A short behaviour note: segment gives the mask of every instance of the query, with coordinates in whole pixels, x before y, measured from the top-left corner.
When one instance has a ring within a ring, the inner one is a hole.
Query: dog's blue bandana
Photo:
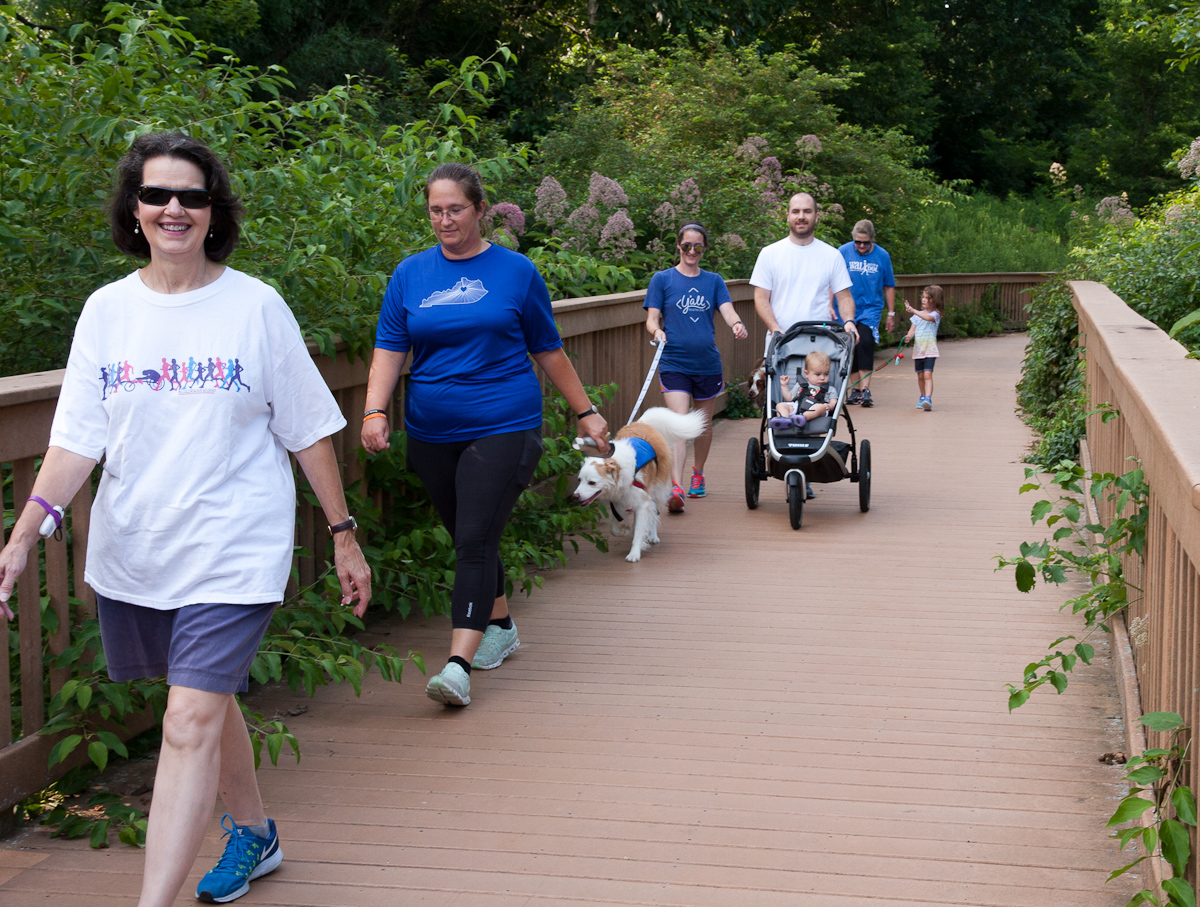
[[[639,470],[657,457],[652,446],[649,442],[641,438],[628,438],[635,451],[635,469]]]

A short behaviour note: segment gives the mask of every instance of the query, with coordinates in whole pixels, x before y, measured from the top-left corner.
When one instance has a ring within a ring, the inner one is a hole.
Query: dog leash
[[[632,423],[635,419],[639,409],[647,393],[653,377],[657,370],[661,358],[666,345],[666,340],[661,341],[651,340],[651,344],[656,346],[657,349],[652,361],[650,368],[626,425]]]
[[[884,363],[877,368],[871,371],[866,373],[856,381],[848,386],[852,388],[867,378],[891,364],[898,363],[903,357],[902,351],[907,339],[902,339],[898,347],[897,353],[893,356],[888,358]]]

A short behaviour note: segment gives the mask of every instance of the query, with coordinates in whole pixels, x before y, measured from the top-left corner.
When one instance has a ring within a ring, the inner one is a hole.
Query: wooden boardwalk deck
[[[1122,749],[1119,707],[1106,650],[1060,697],[1044,690],[1010,716],[1003,687],[1052,640],[1077,628],[1052,593],[1020,596],[990,558],[1032,537],[1029,496],[1017,497],[1028,434],[1012,413],[1023,336],[945,344],[932,414],[915,411],[916,384],[906,363],[876,376],[876,408],[853,414],[875,450],[873,507],[862,515],[851,483],[821,487],[798,533],[789,528],[781,482],[764,482],[760,509],[747,511],[741,490],[748,423],[718,422],[707,497],[664,521],[663,542],[636,565],[626,564],[620,540],[608,555],[585,549],[529,599],[513,604],[523,646],[501,669],[473,675],[472,706],[454,711],[427,701],[415,671],[399,686],[370,682],[359,700],[348,690],[324,690],[291,725],[302,740],[304,760],[260,773],[268,809],[280,824],[286,861],[238,904],[532,907],[565,904],[707,907],[982,905],[1021,907],[1121,906],[1138,884],[1103,880],[1121,861],[1103,826],[1119,795],[1119,770],[1096,761],[1105,751]],[[133,904],[142,856],[121,844],[103,852],[29,831],[0,849],[0,903],[6,905]],[[440,669],[449,626],[440,620],[388,624],[392,644],[420,649]],[[195,868],[197,879],[219,852],[217,821]],[[276,691],[264,698],[284,706],[304,701]]]

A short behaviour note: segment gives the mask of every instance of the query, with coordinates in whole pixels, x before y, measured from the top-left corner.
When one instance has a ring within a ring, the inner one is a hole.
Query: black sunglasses
[[[178,198],[180,205],[187,209],[201,209],[209,207],[212,203],[211,195],[207,190],[195,189],[178,189],[148,185],[143,185],[138,188],[137,196],[140,201],[151,206],[164,206],[168,205],[172,196]]]
[[[678,242],[679,247],[683,252],[688,253],[692,252],[694,250],[698,252],[703,252],[706,247],[704,243],[700,242],[693,243],[691,242]]]

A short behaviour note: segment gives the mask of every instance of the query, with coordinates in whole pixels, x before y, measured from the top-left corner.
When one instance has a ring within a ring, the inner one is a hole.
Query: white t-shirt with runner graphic
[[[49,444],[105,463],[90,522],[85,578],[95,591],[110,598],[165,611],[198,602],[261,603],[281,600],[290,569],[295,533],[295,488],[287,452],[303,450],[347,424],[307,350],[295,318],[277,292],[263,282],[228,267],[214,283],[188,293],[165,295],[148,289],[137,271],[92,293],[78,320]]]

